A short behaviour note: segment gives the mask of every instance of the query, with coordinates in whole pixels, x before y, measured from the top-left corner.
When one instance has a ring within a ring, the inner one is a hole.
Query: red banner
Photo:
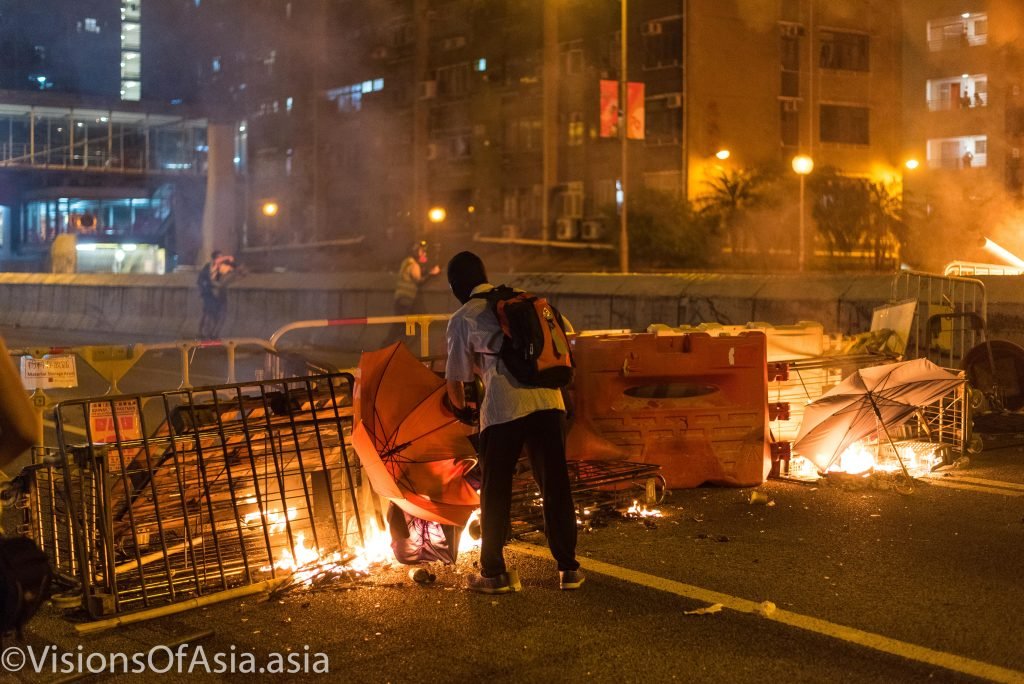
[[[641,82],[630,82],[627,86],[627,137],[631,139],[644,139],[645,135],[645,84]]]
[[[611,80],[600,80],[600,137],[607,138],[613,138],[618,136],[619,103],[619,82]]]

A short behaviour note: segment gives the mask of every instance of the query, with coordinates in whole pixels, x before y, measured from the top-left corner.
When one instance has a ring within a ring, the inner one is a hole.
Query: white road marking
[[[1024,496],[1024,491],[1018,491],[1014,489],[1003,489],[991,486],[984,486],[973,484],[951,481],[947,479],[939,480],[927,479],[930,485],[935,486],[963,490],[1017,497]]]
[[[956,475],[952,475],[944,479],[955,481],[959,481],[1009,489],[1024,491],[1024,484],[998,480]]]
[[[1024,682],[1024,672],[925,647],[805,615],[777,608],[771,612],[763,611],[757,602],[652,575],[588,558],[579,558],[579,562],[584,569],[642,586],[710,604],[719,603],[725,608],[739,612],[759,615],[766,619],[900,657],[940,667],[952,671],[997,682],[1016,683]],[[548,549],[534,545],[519,543],[512,545],[516,551],[543,558],[549,558]]]

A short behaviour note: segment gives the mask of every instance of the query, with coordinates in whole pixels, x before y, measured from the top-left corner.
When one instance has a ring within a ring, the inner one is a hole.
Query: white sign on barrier
[[[26,390],[61,388],[74,388],[78,386],[76,359],[75,355],[55,355],[42,358],[37,358],[26,356],[21,357],[20,372],[23,384]]]

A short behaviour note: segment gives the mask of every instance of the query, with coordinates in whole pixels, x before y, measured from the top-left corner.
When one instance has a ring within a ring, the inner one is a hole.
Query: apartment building
[[[992,236],[992,232],[1020,198],[1024,184],[1021,168],[1021,151],[1024,147],[1024,51],[1021,47],[1024,5],[1014,0],[910,0],[904,3],[905,52],[904,91],[905,155],[919,162],[919,168],[908,175],[907,186],[923,205],[937,234],[966,245],[974,237]],[[962,252],[945,258],[964,258]]]
[[[193,92],[194,73],[183,45],[180,21],[195,0],[35,0],[0,5],[0,126],[0,259],[6,269],[37,270],[47,267],[51,245],[58,236],[74,232],[83,244],[79,267],[122,271],[163,269],[168,265],[154,254],[192,258],[198,242],[207,158],[207,120],[186,105]]]

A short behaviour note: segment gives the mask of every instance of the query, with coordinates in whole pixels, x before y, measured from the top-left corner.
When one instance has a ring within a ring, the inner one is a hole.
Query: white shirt
[[[485,396],[480,411],[481,431],[492,425],[509,422],[536,412],[546,410],[565,410],[561,390],[523,386],[507,371],[499,356],[503,334],[496,318],[492,312],[486,299],[474,298],[463,305],[452,315],[447,328],[447,345],[446,380],[472,382],[478,368],[485,387]],[[471,294],[486,292],[495,287],[486,282],[474,288]]]

